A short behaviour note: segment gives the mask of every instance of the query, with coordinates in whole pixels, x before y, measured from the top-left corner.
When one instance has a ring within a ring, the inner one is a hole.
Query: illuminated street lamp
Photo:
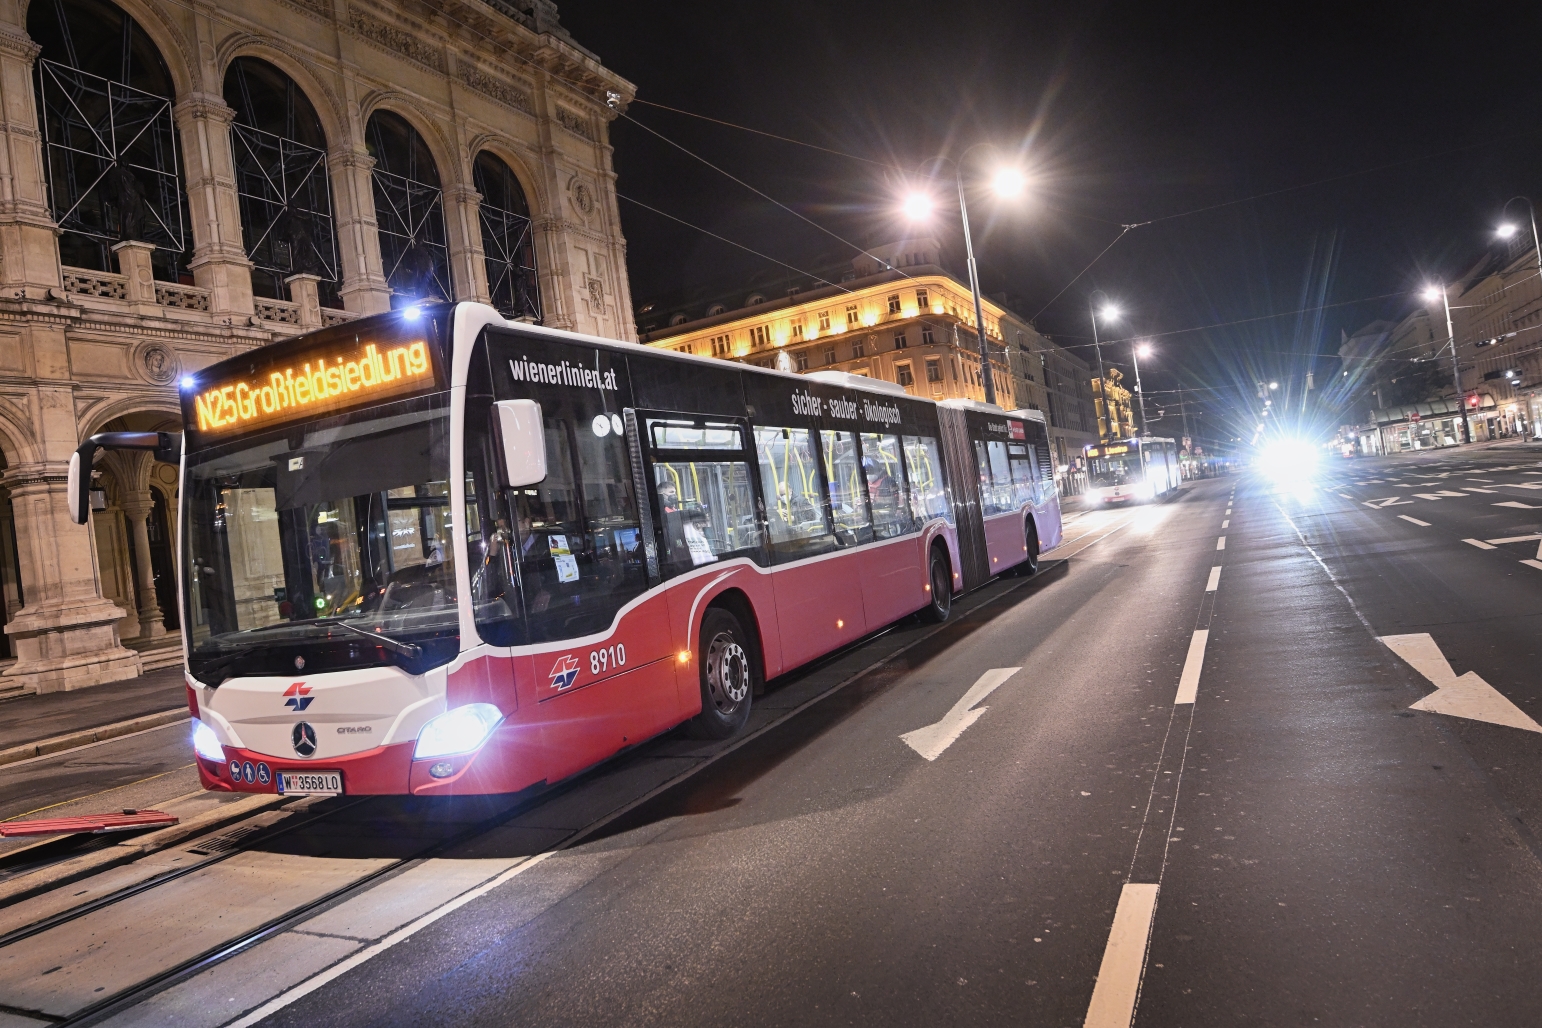
[[[1143,437],[1149,433],[1144,406],[1144,397],[1140,381],[1138,358],[1144,356],[1149,357],[1152,352],[1152,348],[1147,342],[1133,346],[1132,359],[1136,380],[1135,389],[1138,398],[1141,421],[1141,430]]]
[[[996,404],[996,394],[983,313],[976,258],[974,254],[962,174],[963,162],[972,150],[991,144],[979,143],[966,149],[957,160],[943,156],[934,157],[924,163],[947,162],[954,166],[959,208],[966,251],[967,264],[976,320],[976,330],[986,403]],[[1020,196],[1026,187],[1026,177],[1015,167],[1004,165],[996,170],[991,181],[991,189],[999,198],[1012,199]],[[910,221],[922,221],[930,217],[936,206],[929,194],[914,189],[901,200],[901,213]]]
[[[1109,425],[1108,434],[1109,441],[1116,437],[1110,411],[1110,402],[1107,389],[1107,382],[1098,334],[1098,318],[1100,314],[1107,321],[1117,320],[1121,313],[1119,308],[1108,301],[1107,295],[1100,290],[1094,290],[1089,296],[1089,314],[1092,324],[1094,345],[1099,374],[1099,390],[1102,401],[1104,422]],[[1103,296],[1103,307],[1100,312],[1096,306],[1098,296]]]
[[[1510,205],[1517,200],[1524,200],[1528,207],[1529,219],[1539,264],[1542,269],[1542,237],[1538,236],[1534,205],[1528,196],[1516,196],[1507,201],[1502,210],[1507,211]],[[1502,239],[1512,238],[1518,229],[1514,222],[1504,222],[1496,230],[1496,235]]]
[[[1447,290],[1444,284],[1427,286],[1421,296],[1427,304],[1439,299],[1443,304],[1449,344],[1451,348],[1453,380],[1457,402],[1461,412],[1464,436],[1464,442],[1472,443],[1472,432],[1466,404],[1460,380],[1457,353],[1454,337],[1454,330]]]

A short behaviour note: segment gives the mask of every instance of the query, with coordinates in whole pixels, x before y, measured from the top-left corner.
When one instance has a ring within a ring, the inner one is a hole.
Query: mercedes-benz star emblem
[[[295,751],[300,757],[311,757],[317,750],[317,736],[315,730],[309,723],[300,722],[295,724],[291,734],[292,743]]]

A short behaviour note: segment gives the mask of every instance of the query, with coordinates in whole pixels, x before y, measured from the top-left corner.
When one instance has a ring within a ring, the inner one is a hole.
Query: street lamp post
[[[1152,348],[1147,344],[1138,344],[1132,348],[1132,362],[1135,374],[1135,389],[1138,400],[1141,423],[1141,431],[1142,437],[1149,434],[1147,419],[1144,407],[1144,397],[1141,385],[1138,361],[1139,356],[1149,356]]]
[[[975,149],[992,144],[977,143],[963,151],[956,160],[941,155],[931,158],[927,163],[946,161],[954,166],[956,186],[966,252],[967,265],[976,321],[976,333],[985,394],[985,402],[994,405],[996,401],[996,392],[983,311],[977,264],[974,252],[962,172],[964,160]],[[1002,196],[1014,195],[1021,191],[1024,179],[1015,169],[1004,168],[997,173],[993,185],[995,192]],[[907,204],[913,217],[921,216],[928,204],[915,202],[913,197]]]
[[[1089,314],[1092,324],[1094,346],[1099,374],[1099,393],[1102,403],[1104,423],[1108,426],[1108,441],[1115,438],[1114,424],[1111,416],[1111,405],[1107,387],[1107,381],[1098,333],[1096,298],[1103,295],[1105,305],[1103,313],[1107,320],[1112,320],[1118,317],[1118,309],[1107,303],[1107,295],[1101,290],[1094,290],[1089,296]]]
[[[1538,235],[1534,204],[1528,196],[1516,196],[1507,201],[1502,211],[1507,211],[1510,205],[1517,200],[1523,200],[1527,203],[1534,244],[1539,264],[1539,273],[1542,273],[1542,238]],[[1508,238],[1514,234],[1515,226],[1510,223],[1503,223],[1495,233],[1501,238]]]
[[[1462,419],[1464,442],[1469,443],[1473,441],[1472,432],[1467,407],[1460,380],[1457,350],[1447,288],[1443,282],[1438,286],[1430,286],[1424,293],[1425,302],[1433,302],[1438,297],[1443,304],[1449,344],[1451,348],[1453,382]]]

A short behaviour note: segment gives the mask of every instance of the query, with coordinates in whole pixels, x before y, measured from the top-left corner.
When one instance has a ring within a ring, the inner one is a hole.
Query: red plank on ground
[[[0,837],[9,836],[98,833],[133,830],[174,825],[179,821],[178,816],[152,810],[126,810],[118,813],[80,816],[66,818],[0,822]]]

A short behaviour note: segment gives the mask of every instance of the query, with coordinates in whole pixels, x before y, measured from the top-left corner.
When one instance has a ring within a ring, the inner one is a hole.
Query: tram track
[[[299,904],[101,998],[62,1015],[0,1003],[0,1011],[57,1025],[82,1026],[97,1024],[380,885],[384,881],[475,840],[526,813],[552,803],[619,769],[613,760],[574,779],[524,797],[451,834],[367,872],[341,886]],[[784,710],[746,734],[718,748],[679,773],[580,826],[544,848],[552,852],[576,846],[612,822],[680,787],[722,758],[894,662],[906,652],[944,632],[955,631],[970,616],[1033,584],[1046,584],[1062,561],[1056,560],[1032,579],[998,580],[992,594],[980,597],[946,624],[918,631],[911,639]],[[320,827],[373,801],[367,797],[270,830],[252,832],[229,848],[187,866],[153,876],[0,934],[0,956],[13,946],[126,901],[165,888],[237,856],[259,850],[307,828]],[[903,626],[891,626],[804,668],[790,681],[793,685],[853,656]],[[255,819],[280,813],[270,809],[180,844],[187,851],[237,831]],[[1086,532],[1060,549],[1066,557],[1114,533],[1102,524],[1103,532]],[[629,751],[627,757],[648,759],[668,736]]]

